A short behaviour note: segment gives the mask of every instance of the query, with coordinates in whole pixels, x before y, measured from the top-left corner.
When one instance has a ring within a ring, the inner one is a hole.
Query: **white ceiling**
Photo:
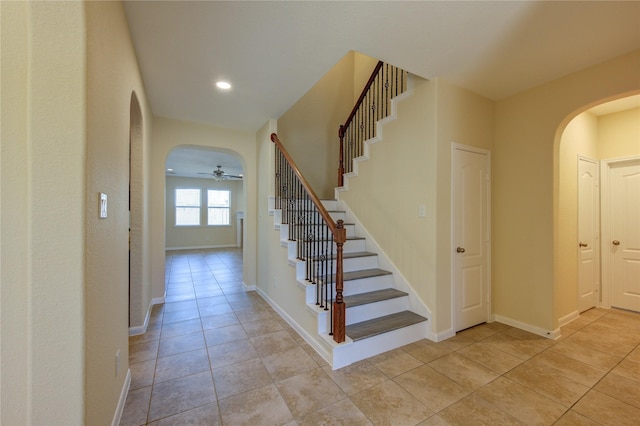
[[[271,118],[278,118],[351,49],[399,66],[426,79],[439,77],[491,99],[498,100],[587,67],[640,48],[640,1],[350,1],[205,1],[134,1],[125,3],[125,10],[148,97],[155,115],[245,130],[255,131]],[[223,92],[213,86],[217,79],[227,79],[234,85],[231,91]]]

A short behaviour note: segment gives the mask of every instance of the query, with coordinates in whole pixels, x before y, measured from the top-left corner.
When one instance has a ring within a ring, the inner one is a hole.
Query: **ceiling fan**
[[[232,175],[228,174],[222,170],[221,169],[221,165],[217,165],[217,170],[212,170],[214,171],[210,173],[200,172],[197,174],[209,175],[213,177],[216,181],[220,181],[228,179],[242,179],[243,175],[242,174],[238,175]]]

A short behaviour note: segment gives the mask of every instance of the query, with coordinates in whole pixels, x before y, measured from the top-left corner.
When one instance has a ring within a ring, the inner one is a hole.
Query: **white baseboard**
[[[529,324],[525,323],[506,317],[500,315],[494,314],[494,320],[498,322],[536,334],[540,336],[554,340],[560,337],[560,329],[553,330],[549,330],[545,329]]]
[[[255,291],[256,289],[256,285],[248,285],[243,281],[242,280],[242,284],[245,290],[248,291]]]
[[[572,312],[569,314],[562,317],[558,320],[558,327],[560,327],[564,326],[573,321],[579,318],[579,313],[576,309],[576,311]]]
[[[151,300],[147,310],[143,324],[139,326],[129,327],[129,336],[140,335],[146,333],[150,317],[151,311],[153,306],[159,304],[165,304],[165,300],[164,296],[159,298],[154,298]]]
[[[232,243],[234,244],[218,245],[210,245],[200,246],[178,247],[167,247],[166,246],[165,251],[169,251],[192,250],[205,249],[228,248],[236,248],[238,247],[237,243]]]
[[[132,370],[128,369],[118,403],[116,409],[112,423],[112,426],[119,426],[120,422],[125,405],[131,381],[131,371]]]
[[[431,340],[435,341],[436,342],[440,342],[456,335],[456,333],[453,328],[451,328],[444,331],[436,333],[432,333]]]

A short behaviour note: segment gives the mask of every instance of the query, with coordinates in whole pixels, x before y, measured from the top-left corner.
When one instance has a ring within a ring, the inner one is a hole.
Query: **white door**
[[[580,156],[578,160],[578,239],[576,243],[578,252],[578,310],[582,312],[595,306],[598,302],[599,278],[599,243],[598,239],[599,229],[599,187],[598,166],[597,162]]]
[[[488,151],[478,149],[457,144],[454,144],[452,152],[453,228],[453,257],[454,329],[458,331],[485,322],[489,319],[490,305],[489,287],[490,235],[489,223],[490,201],[490,156]]]
[[[626,162],[615,163],[610,165],[608,176],[609,194],[608,213],[609,241],[605,241],[609,257],[609,273],[611,306],[637,311],[640,311],[640,159]]]

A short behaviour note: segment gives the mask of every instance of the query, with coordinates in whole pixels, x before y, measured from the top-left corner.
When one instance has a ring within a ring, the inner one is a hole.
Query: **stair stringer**
[[[350,222],[355,223],[359,235],[365,238],[367,250],[377,253],[378,257],[379,267],[392,272],[391,276],[394,282],[394,288],[408,293],[409,301],[409,309],[418,314],[422,315],[428,319],[427,323],[432,325],[432,313],[425,301],[418,295],[414,288],[404,276],[396,265],[390,259],[386,253],[367,229],[358,219],[343,200],[339,200],[341,208],[346,211],[346,215]],[[430,340],[435,341],[443,340],[430,329],[424,337]]]
[[[397,119],[397,109],[398,103],[409,97],[413,94],[413,88],[414,84],[413,80],[413,76],[409,73],[407,84],[407,90],[403,93],[391,99],[390,103],[391,107],[391,111],[388,116],[376,122],[376,135],[363,143],[363,154],[360,156],[353,159],[352,167],[352,171],[343,175],[343,186],[334,188],[336,200],[340,200],[339,195],[340,192],[348,190],[348,183],[350,178],[358,177],[359,162],[368,160],[370,157],[370,145],[383,141],[383,129],[385,125]]]

